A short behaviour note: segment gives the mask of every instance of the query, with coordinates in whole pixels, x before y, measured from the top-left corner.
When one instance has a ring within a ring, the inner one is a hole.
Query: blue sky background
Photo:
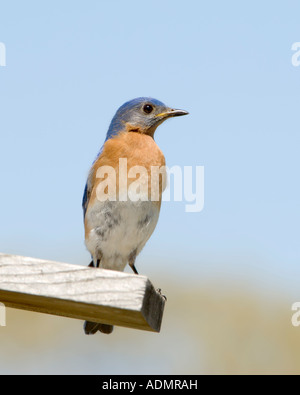
[[[172,106],[189,110],[190,116],[168,121],[157,130],[156,140],[166,156],[168,166],[205,165],[205,207],[201,213],[185,213],[185,203],[163,203],[158,228],[136,263],[140,272],[158,280],[160,274],[197,282],[210,277],[223,279],[244,276],[259,286],[272,288],[274,292],[283,287],[300,296],[297,288],[300,271],[299,225],[300,221],[299,154],[299,115],[300,69],[292,66],[292,44],[300,40],[299,22],[300,6],[298,1],[275,2],[201,1],[71,1],[18,1],[0,2],[0,41],[5,43],[7,51],[7,67],[0,67],[0,123],[1,137],[0,152],[1,198],[0,251],[87,265],[90,257],[84,246],[81,204],[82,193],[89,168],[103,141],[112,116],[122,103],[137,96],[152,96]]]

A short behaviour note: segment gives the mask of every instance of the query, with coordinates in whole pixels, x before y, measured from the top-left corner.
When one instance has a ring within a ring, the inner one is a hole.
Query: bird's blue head
[[[108,131],[106,141],[121,132],[136,132],[149,135],[153,137],[155,131],[158,126],[168,118],[178,116],[187,115],[188,111],[172,109],[156,99],[150,98],[140,97],[127,102],[120,107],[113,118]]]

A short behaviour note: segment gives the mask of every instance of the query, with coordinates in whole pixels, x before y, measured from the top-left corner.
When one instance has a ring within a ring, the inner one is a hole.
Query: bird
[[[86,246],[92,257],[90,267],[119,271],[123,271],[128,264],[135,274],[139,274],[135,265],[136,258],[152,234],[157,224],[161,207],[162,195],[166,182],[166,164],[164,155],[154,140],[154,135],[157,127],[169,118],[187,115],[188,111],[171,108],[167,106],[159,100],[148,97],[140,97],[126,102],[116,112],[110,124],[104,143],[90,169],[84,191],[82,205],[84,217],[85,239]],[[108,334],[112,333],[113,325],[97,323],[85,321],[84,326],[85,334],[90,335],[94,334],[98,331]],[[158,177],[154,178],[153,168],[158,170]],[[130,176],[131,169],[135,169],[135,177]],[[121,170],[121,161],[124,168]]]

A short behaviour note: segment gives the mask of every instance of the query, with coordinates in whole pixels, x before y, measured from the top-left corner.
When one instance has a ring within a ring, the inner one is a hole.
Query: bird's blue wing
[[[93,165],[100,156],[103,150],[105,142],[114,137],[117,135],[121,126],[116,124],[116,121],[113,119],[110,126],[106,136],[106,138],[103,145],[98,153],[96,158],[93,163]],[[92,188],[89,185],[89,178],[85,186],[83,198],[82,203],[83,213],[85,219],[85,217],[86,213],[89,202],[90,197]]]
[[[84,192],[82,203],[83,213],[85,219],[85,217],[89,201],[90,190],[89,192],[88,188],[88,184],[86,183],[85,187]]]
[[[88,179],[85,186],[82,202],[82,206],[84,219],[85,219],[85,217],[87,209],[89,203],[90,197],[92,190],[92,186],[91,186],[89,181],[91,174],[91,172],[88,177]],[[100,156],[103,150],[104,145],[103,145],[98,153],[96,158],[93,163],[94,164]],[[110,138],[112,137],[110,137],[105,140],[105,141]]]

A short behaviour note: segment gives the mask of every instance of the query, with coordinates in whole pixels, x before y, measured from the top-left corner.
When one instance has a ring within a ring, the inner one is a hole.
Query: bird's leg
[[[138,275],[139,274],[135,266],[135,262],[136,258],[137,250],[134,250],[130,255],[128,259],[128,263],[131,268],[132,269],[134,273]]]
[[[129,264],[134,273],[137,275],[139,274],[134,264],[134,263],[130,264]]]
[[[98,268],[100,267],[100,263],[102,259],[103,255],[102,251],[101,250],[97,250],[97,258],[95,262],[96,263],[95,267]]]

